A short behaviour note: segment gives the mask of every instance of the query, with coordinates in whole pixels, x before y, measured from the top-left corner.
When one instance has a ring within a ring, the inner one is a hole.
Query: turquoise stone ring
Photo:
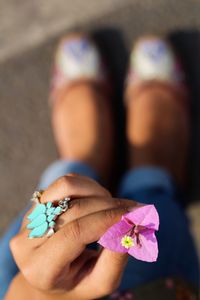
[[[48,202],[44,204],[40,203],[40,199],[43,192],[44,191],[35,191],[31,200],[32,201],[36,203],[36,207],[34,209],[27,217],[29,221],[28,226],[27,224],[26,228],[32,231],[29,234],[29,238],[37,238],[42,237],[44,236],[49,237],[55,233],[55,232],[54,228],[56,224],[55,221],[59,215],[60,215],[66,211],[69,207],[69,201],[72,200],[68,197],[58,201],[58,205],[56,207],[52,202]]]

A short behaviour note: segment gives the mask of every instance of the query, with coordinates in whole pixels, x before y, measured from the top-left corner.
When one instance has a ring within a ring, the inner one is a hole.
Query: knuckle
[[[21,268],[21,271],[28,282],[30,282],[33,286],[37,286],[38,284],[39,283],[35,280],[35,276],[30,264],[24,264],[23,268]]]
[[[82,201],[79,199],[75,199],[77,200],[73,200],[72,205],[71,209],[70,207],[72,214],[73,212],[73,216],[79,216],[82,208]]]
[[[9,244],[11,251],[11,252],[15,254],[17,251],[18,253],[19,244],[20,246],[19,239],[19,234],[15,235],[10,241]]]
[[[59,185],[62,185],[60,186],[68,184],[69,180],[69,178],[66,174],[65,176],[60,177],[57,181]]]
[[[122,206],[122,207],[115,208],[109,209],[104,211],[104,222],[106,227],[108,227],[112,225],[116,222],[118,222],[123,214],[127,212],[127,208]]]
[[[72,173],[67,173],[66,177],[67,176],[74,177],[78,177],[78,174],[74,172],[70,172]]]
[[[124,204],[123,200],[119,198],[116,199],[116,204],[118,207],[122,207]]]
[[[66,175],[64,176],[63,176],[59,178],[57,183],[58,183],[59,186],[63,189],[69,190],[71,189],[73,184],[73,180],[71,176]]]
[[[9,245],[9,246],[12,252],[14,252],[17,244],[17,240],[16,237],[14,237],[10,240]]]
[[[23,274],[23,275],[29,283],[36,287],[41,287],[39,286],[43,284],[42,281],[43,280],[39,280],[38,282],[38,277],[36,276],[35,275],[34,269],[32,268],[32,264],[28,263],[24,263],[22,267],[20,269]]]
[[[72,239],[75,240],[80,240],[81,234],[81,228],[79,219],[77,219],[67,225],[67,230],[63,232],[65,232],[65,237],[69,238],[69,232],[70,234]],[[69,227],[71,228],[68,228]]]
[[[102,196],[111,197],[111,193],[104,187],[101,185],[95,180],[88,177],[83,177],[84,179],[88,181],[88,184],[89,182],[94,189],[95,189],[98,194]]]
[[[55,285],[54,281],[54,277],[47,276],[46,278],[43,278],[42,282],[40,284],[40,288],[44,291],[50,291],[54,289]]]
[[[51,272],[47,271],[46,268],[43,268],[41,272],[41,276],[38,276],[38,270],[36,270],[35,265],[33,266],[32,264],[28,263],[24,265],[22,270],[21,270],[24,276],[29,283],[34,287],[41,290],[42,291],[49,291],[53,289],[54,287],[54,278],[51,274]]]
[[[106,210],[104,211],[105,217],[105,221],[109,227],[111,224],[112,224],[116,217],[116,213],[115,210],[111,209]]]

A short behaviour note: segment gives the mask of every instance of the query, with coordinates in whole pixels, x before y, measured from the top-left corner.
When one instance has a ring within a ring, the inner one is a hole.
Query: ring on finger
[[[60,215],[68,210],[70,206],[69,205],[71,199],[70,197],[66,197],[63,199],[57,201],[57,205],[51,202],[43,203],[40,202],[40,199],[44,191],[35,191],[31,199],[32,202],[36,203],[36,207],[34,209],[26,218],[30,221],[29,222],[26,227],[27,229],[31,230],[28,237],[31,238],[37,238],[44,237],[44,236],[48,237],[52,236],[55,232],[55,228],[56,222],[55,222],[59,215]]]

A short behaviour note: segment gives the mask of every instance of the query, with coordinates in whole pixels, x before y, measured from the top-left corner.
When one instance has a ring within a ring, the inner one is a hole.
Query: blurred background
[[[57,43],[61,36],[71,30],[86,30],[92,33],[102,47],[113,74],[117,92],[116,115],[122,124],[124,118],[122,103],[123,78],[127,65],[128,51],[136,38],[142,34],[151,33],[168,35],[183,61],[187,74],[187,79],[191,92],[191,98],[192,134],[188,175],[187,200],[185,204],[191,227],[200,253],[200,141],[200,23],[200,0],[194,0],[72,0],[0,0],[0,194],[0,234],[2,234],[12,219],[26,206],[27,202],[36,186],[41,173],[48,164],[57,158],[57,155],[50,127],[50,110],[47,103],[53,54]],[[122,146],[120,156],[125,153]]]

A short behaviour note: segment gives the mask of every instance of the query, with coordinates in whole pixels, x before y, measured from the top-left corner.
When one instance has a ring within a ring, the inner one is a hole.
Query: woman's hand
[[[137,204],[132,201],[116,199],[111,198],[110,193],[94,181],[88,178],[72,174],[67,176],[62,177],[53,183],[43,194],[41,198],[41,203],[53,202],[57,199],[61,199],[68,196],[72,198],[72,207],[60,216],[58,218],[56,222],[56,233],[49,238],[45,237],[32,239],[28,238],[29,231],[26,228],[28,221],[26,217],[30,213],[33,208],[28,212],[24,219],[20,232],[12,239],[10,244],[13,255],[18,266],[25,279],[35,288],[46,293],[66,295],[66,299],[92,299],[101,297],[111,293],[117,288],[120,282],[123,271],[127,261],[127,254],[112,252],[106,249],[102,249],[98,251],[86,248],[87,245],[98,240],[104,233],[107,229],[120,219],[122,214],[126,213],[128,209]]]

